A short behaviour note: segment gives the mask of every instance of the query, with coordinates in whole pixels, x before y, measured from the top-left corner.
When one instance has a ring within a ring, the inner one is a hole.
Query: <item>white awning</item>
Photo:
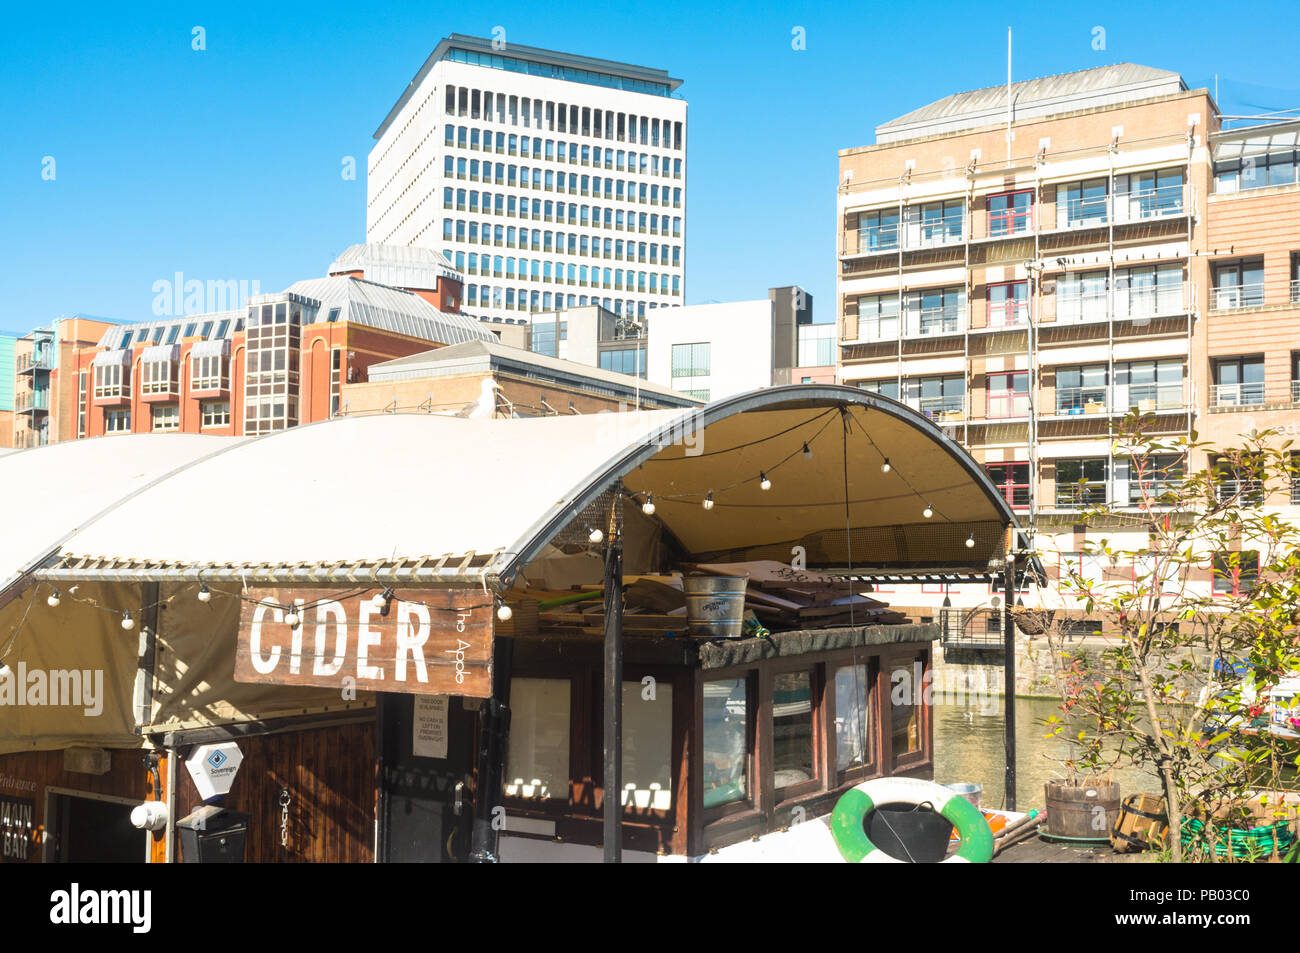
[[[0,601],[15,580],[56,549],[66,537],[92,520],[96,515],[163,476],[224,447],[243,442],[244,438],[220,437],[185,434],[127,435],[75,440],[8,454],[0,461],[0,493],[10,502],[5,519],[5,531],[0,534]]]

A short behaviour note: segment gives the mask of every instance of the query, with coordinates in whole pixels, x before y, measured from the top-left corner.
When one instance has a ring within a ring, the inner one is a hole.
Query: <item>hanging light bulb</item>
[[[372,605],[376,610],[383,611],[386,607],[390,598],[390,591],[386,589],[381,592],[376,593],[371,600]]]
[[[812,460],[812,452],[807,442],[804,442],[802,450],[803,456],[805,460]]]
[[[654,514],[656,508],[653,499],[653,494],[647,494],[646,500],[642,506],[642,511],[645,515],[649,516]]]
[[[211,593],[206,583],[202,584],[197,596],[198,601],[206,603],[210,601],[211,597]]]
[[[770,489],[772,484],[770,480],[764,472],[760,472],[760,488],[765,491]]]
[[[924,518],[929,519],[933,517],[933,511],[931,506],[927,503],[924,509],[922,514]]]
[[[886,474],[890,472],[892,468],[889,458],[886,457],[883,462],[881,466],[881,472]]]
[[[7,664],[0,662],[0,678],[11,675],[11,670]]]
[[[975,545],[975,540],[972,532],[964,543],[967,548],[973,548]]]
[[[588,525],[588,538],[591,543],[596,544],[600,543],[604,537],[603,532],[598,528],[593,528]]]
[[[289,606],[284,618],[284,622],[292,628],[297,628],[301,620],[296,606]]]
[[[135,627],[135,623],[132,618],[129,610],[124,610],[123,613],[120,625],[123,630],[130,630]]]
[[[512,618],[513,613],[509,605],[502,603],[497,611],[497,616],[500,621],[508,621]]]
[[[52,608],[57,608],[60,603],[60,594],[58,589],[56,589],[47,597],[47,605]]]
[[[705,510],[711,510],[714,506],[713,490],[709,490],[704,501],[703,499],[702,505]]]

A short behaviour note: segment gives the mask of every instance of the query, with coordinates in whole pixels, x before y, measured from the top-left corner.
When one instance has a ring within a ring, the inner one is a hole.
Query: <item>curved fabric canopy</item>
[[[793,546],[804,546],[809,567],[986,572],[1001,567],[1014,514],[974,460],[930,421],[898,403],[856,388],[826,385],[768,388],[695,409],[506,420],[473,420],[430,415],[381,415],[335,419],[240,443],[190,465],[118,505],[66,540],[49,578],[288,578],[326,581],[339,575],[398,581],[482,582],[504,587],[568,525],[603,519],[609,489],[620,483],[640,503],[653,494],[655,515],[687,559],[773,558],[789,562]]]
[[[8,501],[4,532],[0,534],[0,602],[10,587],[58,547],[63,540],[105,510],[122,503],[129,496],[159,479],[220,449],[243,442],[244,438],[220,437],[185,434],[125,435],[78,440],[4,454],[0,466],[0,490]]]

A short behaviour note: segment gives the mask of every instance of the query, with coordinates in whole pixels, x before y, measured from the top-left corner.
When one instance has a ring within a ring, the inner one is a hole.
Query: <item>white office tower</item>
[[[681,82],[663,71],[452,34],[439,43],[380,126],[368,162],[367,242],[428,247],[442,252],[465,277],[463,311],[488,319],[528,321],[531,314],[596,303],[620,315],[641,317],[654,308],[684,304],[686,153],[686,102],[674,94]]]

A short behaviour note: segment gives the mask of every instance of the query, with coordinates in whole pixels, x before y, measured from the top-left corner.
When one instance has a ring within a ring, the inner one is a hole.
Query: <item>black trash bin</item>
[[[249,814],[226,809],[216,805],[203,805],[175,823],[180,835],[183,863],[243,863]]]

